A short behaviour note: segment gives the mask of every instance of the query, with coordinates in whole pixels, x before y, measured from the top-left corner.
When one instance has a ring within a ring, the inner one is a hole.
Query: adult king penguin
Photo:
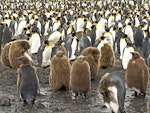
[[[106,107],[110,109],[112,113],[125,113],[124,106],[126,92],[125,85],[123,82],[123,81],[120,77],[119,78],[117,74],[113,73],[105,73],[102,77],[99,82],[98,88],[99,94],[100,92],[103,96],[103,99],[106,106]]]

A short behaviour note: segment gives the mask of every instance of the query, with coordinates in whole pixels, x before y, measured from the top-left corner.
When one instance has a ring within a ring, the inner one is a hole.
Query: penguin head
[[[84,61],[87,59],[87,56],[81,55],[79,57],[78,55],[77,61],[82,63]]]
[[[64,52],[60,50],[60,52],[59,50],[56,54],[57,57],[63,57],[65,53]]]
[[[132,55],[132,59],[136,59],[140,58],[140,53],[136,51],[132,52],[130,52]]]
[[[95,47],[92,51],[93,56],[96,62],[97,60],[98,62],[99,56],[100,58],[100,53],[98,49],[96,48]]]
[[[30,60],[25,56],[21,56],[17,58],[16,58],[20,64],[20,66],[26,64],[31,64]]]

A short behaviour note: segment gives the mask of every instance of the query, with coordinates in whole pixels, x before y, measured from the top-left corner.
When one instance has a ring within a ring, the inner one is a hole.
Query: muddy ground
[[[16,88],[16,84],[17,74],[15,69],[6,68],[3,72],[1,62],[0,65],[0,96],[5,95],[9,97],[10,99],[11,105],[9,106],[0,106],[0,113],[109,113],[108,109],[104,107],[102,96],[97,91],[97,89],[100,78],[104,73],[109,72],[116,72],[120,74],[124,81],[124,75],[125,71],[123,70],[121,64],[121,62],[117,57],[115,65],[113,68],[103,69],[100,70],[98,75],[94,81],[92,81],[92,86],[87,99],[80,97],[75,100],[71,100],[71,92],[69,91],[54,91],[50,86],[48,82],[49,72],[50,72],[49,67],[47,68],[37,68],[37,72],[40,80],[40,89],[41,91],[37,98],[35,102],[35,105],[30,105],[24,106],[22,101],[19,100],[19,96],[17,94]],[[127,90],[125,102],[125,109],[126,113],[147,113],[147,101],[148,97],[150,94],[150,84],[147,91],[147,95],[144,97],[136,97],[132,96],[133,92],[133,91],[127,88],[126,87]]]

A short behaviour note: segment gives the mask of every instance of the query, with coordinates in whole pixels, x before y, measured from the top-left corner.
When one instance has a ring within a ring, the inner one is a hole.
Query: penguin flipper
[[[41,66],[42,64],[43,55],[42,54],[46,45],[41,45],[38,51],[37,56],[38,65]]]
[[[96,47],[99,45],[100,41],[100,39],[97,39],[94,44],[93,46]]]
[[[117,90],[118,88],[117,92],[117,96],[118,100],[119,108],[120,113],[125,113],[124,107],[125,95],[126,94],[125,87],[123,84],[124,83],[121,83],[121,80],[119,84],[121,85],[116,86],[118,87]],[[119,91],[122,90],[121,92]]]

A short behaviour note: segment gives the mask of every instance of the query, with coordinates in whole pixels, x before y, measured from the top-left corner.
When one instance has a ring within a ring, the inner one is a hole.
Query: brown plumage
[[[29,43],[27,42],[29,41],[21,40],[17,40],[13,42],[10,47],[9,52],[9,61],[12,68],[18,68],[20,64],[19,63],[17,59],[19,57],[23,55],[24,55],[24,54],[30,47]]]
[[[5,66],[11,67],[8,56],[9,54],[9,49],[11,45],[11,41],[10,43],[5,44],[1,54],[1,61],[4,67]]]
[[[37,74],[36,69],[35,67],[31,65],[30,61],[27,57],[23,56],[19,57],[17,59],[20,64],[20,65],[17,71],[18,75],[17,80],[17,91],[20,95],[22,98],[25,104],[26,103],[27,105],[27,101],[32,100],[32,104],[34,104],[35,99],[37,95],[38,90],[40,92],[39,78],[38,78]]]
[[[136,52],[132,52],[132,58],[129,62],[127,67],[125,75],[126,81],[127,84],[129,88],[133,88],[136,89],[135,92],[135,94],[140,93],[145,94],[148,84],[149,80],[149,75],[148,68],[143,58],[139,56],[141,55],[139,53],[135,51]],[[138,90],[140,91],[137,91]]]
[[[64,88],[64,87],[69,89],[70,72],[70,64],[68,59],[67,56],[65,56],[63,51],[58,51],[55,56],[51,59],[50,69],[49,84],[56,90],[58,90]]]
[[[77,60],[73,62],[71,69],[70,82],[70,90],[74,93],[78,93],[76,94],[80,93],[81,95],[81,93],[86,95],[89,92],[91,88],[91,84],[90,67],[88,63],[84,58],[86,57],[82,55],[80,55],[77,59]]]
[[[91,75],[91,79],[94,79],[95,76],[98,75],[99,67],[99,63],[100,53],[98,49],[94,47],[89,47],[85,49],[81,52],[81,55],[87,56],[86,62],[87,61],[89,63],[90,67]]]
[[[100,66],[101,68],[105,68],[112,67],[114,65],[115,61],[115,57],[114,52],[112,48],[109,44],[105,43],[104,46],[101,47],[100,51],[101,55],[100,60]]]

